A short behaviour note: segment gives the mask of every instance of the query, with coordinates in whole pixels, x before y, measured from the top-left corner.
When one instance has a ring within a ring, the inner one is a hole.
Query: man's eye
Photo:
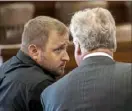
[[[57,49],[55,50],[57,51],[61,51],[63,49],[59,48]]]
[[[56,50],[55,48],[55,52],[59,52],[64,49],[60,48],[57,48]]]
[[[67,50],[67,47],[60,47],[54,50],[55,52],[59,52]]]

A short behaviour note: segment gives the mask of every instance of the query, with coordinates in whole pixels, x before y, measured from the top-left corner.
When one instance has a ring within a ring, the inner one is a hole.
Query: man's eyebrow
[[[62,43],[57,46],[57,47],[61,47],[66,46],[66,43]]]
[[[70,45],[71,42],[69,41],[65,42],[68,44],[66,45]]]
[[[67,48],[69,44],[68,45],[68,41],[67,43],[61,43],[61,44],[57,46],[57,48],[66,46]]]
[[[70,45],[70,42],[68,40],[67,42],[61,43],[60,46],[65,45]]]

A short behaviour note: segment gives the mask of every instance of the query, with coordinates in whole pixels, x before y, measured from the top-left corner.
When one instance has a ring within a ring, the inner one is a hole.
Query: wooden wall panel
[[[115,60],[122,62],[132,62],[132,51],[131,36],[127,36],[127,33],[124,34],[124,37],[122,36],[123,34],[119,33],[121,34],[118,33],[118,45],[117,52],[114,53],[114,56]],[[34,14],[34,16],[43,15],[51,16],[57,18],[62,21],[63,21],[63,19],[67,18],[66,13],[62,13],[61,10],[56,10],[57,5],[56,7],[55,3],[59,1],[43,1],[39,2],[35,1],[33,2],[36,8],[36,10]],[[128,10],[126,6],[124,1],[122,2],[113,2],[109,1],[108,3],[110,7],[107,8],[112,12],[112,13],[116,20],[117,24],[128,23]],[[69,47],[68,52],[70,57],[70,61],[69,62],[66,66],[66,73],[70,71],[77,66],[75,62],[74,55],[74,46],[72,45],[70,46]],[[6,49],[1,51],[3,56],[4,60],[5,61],[11,57],[16,54],[18,49]],[[74,6],[77,6],[75,7],[72,8],[74,9],[73,11],[74,11],[79,8],[77,7],[80,6],[80,5],[75,5],[73,1]],[[0,2],[0,5],[7,3],[10,3],[8,2]],[[67,20],[64,20],[64,22],[67,22]],[[123,39],[127,37],[129,39]],[[69,11],[66,9],[65,9],[65,11]],[[61,13],[64,15],[60,15]],[[65,7],[67,8],[69,6]],[[130,30],[132,29],[130,28],[129,28]],[[82,6],[83,6],[83,4],[81,5]],[[84,6],[86,6],[85,4]]]
[[[34,3],[36,11],[35,11],[34,15],[35,17],[38,16],[42,15],[54,17],[54,13],[55,9],[54,11],[55,1],[49,1],[51,2],[47,1],[33,1],[35,2],[31,2]]]

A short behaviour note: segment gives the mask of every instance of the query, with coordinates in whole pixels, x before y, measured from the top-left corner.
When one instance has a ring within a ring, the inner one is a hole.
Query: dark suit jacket
[[[26,55],[21,51],[19,51],[16,56],[13,57],[2,65],[0,68],[0,111],[41,111],[42,109],[42,107],[40,101],[40,95],[43,90],[44,89],[49,85],[54,82],[54,77],[52,77],[52,74],[42,68],[38,65],[37,65],[35,61],[33,61],[30,57]]]
[[[46,111],[132,111],[132,97],[131,70],[131,64],[127,63],[121,63],[113,61],[112,59],[106,56],[92,56],[94,57],[89,57],[82,61],[81,65],[77,68],[61,79],[47,88],[46,89],[42,94],[41,97],[42,103],[45,110]]]

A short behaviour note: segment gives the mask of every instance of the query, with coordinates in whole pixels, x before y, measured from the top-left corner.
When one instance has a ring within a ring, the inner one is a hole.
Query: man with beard
[[[69,41],[69,33],[68,29],[64,24],[57,20],[50,17],[44,16],[39,16],[35,18],[30,20],[25,24],[24,29],[22,36],[22,41],[21,48],[18,52],[16,56],[13,57],[2,65],[0,69],[0,111],[41,111],[42,107],[40,101],[40,95],[41,93],[44,89],[55,81],[55,79],[64,74],[64,69],[67,61],[69,61],[69,57],[67,51],[66,51]]]

